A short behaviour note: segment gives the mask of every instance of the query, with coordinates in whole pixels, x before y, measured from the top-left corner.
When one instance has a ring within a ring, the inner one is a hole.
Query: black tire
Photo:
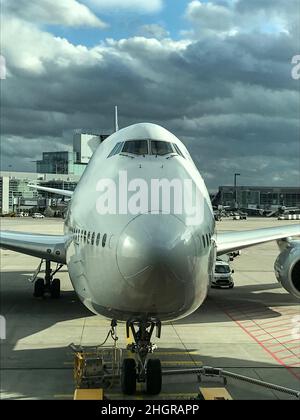
[[[162,388],[162,374],[161,363],[159,359],[149,359],[147,365],[146,384],[146,388],[147,394],[152,395],[156,395],[160,393]]]
[[[35,281],[34,286],[34,297],[39,298],[44,296],[45,288],[44,280],[43,278],[39,278]]]
[[[234,288],[234,284],[231,284],[229,287],[229,289],[233,289]]]
[[[58,299],[60,296],[60,280],[56,278],[57,279],[53,279],[50,286],[50,290],[51,298],[54,299]]]
[[[122,392],[127,395],[132,395],[136,393],[136,363],[134,359],[130,359],[128,358],[123,360],[122,370],[121,377],[121,382]]]

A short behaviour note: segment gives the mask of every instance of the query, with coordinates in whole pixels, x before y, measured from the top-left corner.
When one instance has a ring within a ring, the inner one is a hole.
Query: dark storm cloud
[[[292,15],[295,16],[295,14],[299,12],[299,4],[298,0],[250,0],[252,1],[246,0],[239,0],[236,4],[235,8],[237,12],[244,13],[248,14],[249,12],[256,13],[260,11],[265,11],[272,14],[288,16]]]
[[[26,39],[25,49],[16,52],[8,40],[5,46],[8,63],[9,77],[1,84],[2,112],[2,161],[13,161],[22,169],[28,169],[31,156],[35,158],[44,151],[62,149],[72,143],[72,131],[77,128],[94,129],[110,132],[113,125],[113,106],[119,104],[121,126],[142,121],[156,122],[171,130],[188,145],[199,169],[205,174],[208,185],[215,187],[222,183],[232,183],[232,174],[236,171],[243,172],[245,184],[260,184],[299,185],[300,156],[299,135],[300,131],[299,116],[300,106],[299,83],[291,78],[291,58],[296,52],[298,41],[293,35],[285,32],[278,33],[244,32],[223,38],[218,36],[190,41],[175,42],[169,39],[155,40],[141,37],[118,41],[108,41],[91,50],[73,46],[65,40],[52,40],[52,35],[26,28],[25,32],[19,35]],[[34,46],[26,56],[26,47],[33,38]],[[240,0],[241,14],[247,12]]]

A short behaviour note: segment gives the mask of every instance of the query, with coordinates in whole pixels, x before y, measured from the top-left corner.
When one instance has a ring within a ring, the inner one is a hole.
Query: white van
[[[211,286],[213,288],[227,288],[232,289],[234,286],[232,275],[235,271],[231,269],[230,265],[226,262],[221,260],[217,260],[215,266],[214,278],[213,278]]]
[[[34,218],[44,218],[45,216],[43,214],[39,213],[35,213],[31,216]]]

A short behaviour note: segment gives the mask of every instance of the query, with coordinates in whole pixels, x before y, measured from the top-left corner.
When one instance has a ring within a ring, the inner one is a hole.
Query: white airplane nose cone
[[[120,272],[127,283],[136,289],[143,290],[147,289],[149,293],[159,290],[160,293],[168,293],[175,287],[180,287],[186,280],[193,271],[195,266],[196,250],[194,239],[189,228],[177,217],[173,215],[157,214],[145,214],[136,217],[124,229],[119,239],[117,250],[117,261]]]

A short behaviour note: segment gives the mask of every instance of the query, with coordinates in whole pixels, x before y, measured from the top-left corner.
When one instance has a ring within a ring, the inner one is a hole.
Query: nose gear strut
[[[128,346],[128,350],[137,356],[137,362],[133,359],[125,359],[123,362],[123,366],[121,378],[122,389],[125,394],[131,395],[135,393],[136,389],[136,382],[142,383],[146,383],[146,389],[148,394],[155,395],[160,393],[162,384],[162,376],[161,363],[159,359],[151,359],[147,360],[148,355],[153,353],[157,347],[157,346],[151,343],[151,338],[155,328],[156,330],[156,337],[161,338],[161,322],[156,319],[143,320],[133,319],[126,322],[126,330],[127,338],[130,338],[130,330],[131,330],[134,342]]]

